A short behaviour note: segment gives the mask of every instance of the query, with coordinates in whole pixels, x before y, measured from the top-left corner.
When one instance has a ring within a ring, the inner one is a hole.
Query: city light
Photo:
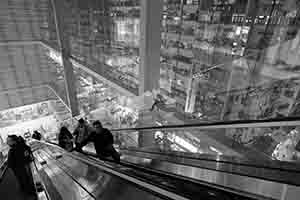
[[[209,149],[215,152],[219,155],[223,155],[223,153],[219,150],[216,148],[212,146],[210,146]]]
[[[51,58],[56,62],[62,66],[63,64],[61,55],[51,50],[49,52],[50,59]]]
[[[185,148],[191,152],[196,153],[198,152],[198,148],[188,142],[182,138],[176,135],[174,137],[174,142]]]

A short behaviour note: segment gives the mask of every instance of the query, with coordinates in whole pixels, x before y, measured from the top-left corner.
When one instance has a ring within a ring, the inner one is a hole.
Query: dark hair
[[[18,136],[18,142],[21,144],[25,144],[26,143],[25,140],[22,136]]]
[[[17,135],[8,135],[7,137],[11,139],[16,142],[18,142],[19,139]]]
[[[77,121],[81,124],[83,124],[85,122],[83,118],[81,118]]]
[[[60,130],[60,132],[69,132],[68,128],[64,126],[62,126]]]
[[[15,143],[16,141],[17,146],[18,145],[22,144],[20,145],[26,145],[26,141],[25,140],[22,136],[12,135],[8,135],[8,138],[12,139]]]
[[[93,122],[93,126],[98,125],[101,127],[102,127],[102,125],[100,121],[98,120],[97,120]]]

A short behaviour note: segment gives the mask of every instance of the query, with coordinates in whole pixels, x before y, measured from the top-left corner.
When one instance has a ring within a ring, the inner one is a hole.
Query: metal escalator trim
[[[0,179],[0,183],[1,183],[8,169],[7,162],[7,158],[6,158],[1,165],[0,169],[1,169]]]
[[[296,187],[296,186],[275,182],[271,182],[266,180],[260,179],[255,179],[247,176],[243,176],[222,172],[216,170],[212,170],[203,168],[196,168],[188,166],[180,166],[176,164],[168,162],[161,162],[154,165],[152,169],[154,169],[166,174],[171,173],[175,174],[179,176],[183,176],[190,181],[194,181],[199,183],[205,183],[213,187],[220,188],[226,191],[227,190],[242,195],[254,198],[261,197],[264,199],[266,198],[275,199],[280,199],[281,194],[281,190],[287,187]],[[275,188],[271,190],[264,190],[264,188]],[[147,169],[151,168],[151,166],[147,166]],[[171,172],[173,168],[175,171]]]
[[[201,155],[197,154],[192,154],[194,155],[189,155],[179,156],[177,157],[181,157],[184,159],[189,159],[205,161],[219,163],[231,164],[232,165],[250,167],[265,170],[263,169],[272,170],[276,170],[285,172],[289,172],[300,173],[300,163],[294,163],[279,161],[273,160],[271,161],[265,160],[264,163],[258,163],[252,160],[245,159],[241,158],[234,158],[226,156]],[[149,153],[161,155],[167,155],[167,153],[163,152],[153,151],[147,151],[134,148],[130,149],[124,149],[131,151],[133,150],[137,152],[145,153]],[[58,144],[51,141],[46,141],[46,143],[58,146]],[[171,156],[175,156],[171,154],[174,152],[168,154],[170,155]]]
[[[82,161],[92,165],[99,168],[104,171],[111,174],[121,178],[138,185],[144,188],[146,188],[154,192],[163,196],[165,196],[171,199],[178,200],[186,200],[188,199],[184,197],[156,186],[140,180],[138,179],[119,172],[108,167],[100,165],[100,164],[95,162],[95,161],[86,160],[77,156],[73,156],[73,154],[71,157]]]
[[[243,176],[247,176],[255,178],[261,178],[261,176],[257,176],[252,174],[244,174],[239,171],[238,172],[225,170],[218,170],[201,166],[194,164],[186,164],[178,161],[177,157],[178,158],[186,161],[193,160],[200,162],[204,161],[205,162],[217,163],[219,166],[219,163],[228,165],[232,165],[234,167],[245,167],[254,168],[263,171],[267,170],[272,171],[276,170],[280,173],[300,173],[300,165],[298,169],[294,167],[300,164],[275,161],[270,162],[259,165],[256,162],[238,158],[233,158],[221,156],[205,155],[200,155],[194,156],[190,155],[178,156],[174,156],[173,152],[168,154],[169,153],[154,151],[148,151],[136,149],[129,149],[123,148],[127,151],[130,151],[148,154],[156,154],[161,156],[165,156],[176,157],[176,159],[166,160],[163,161],[168,161],[173,162],[178,164],[191,166],[204,168],[205,169],[214,170],[222,172],[235,174]],[[295,181],[291,179],[287,179],[287,181],[283,180],[278,180],[274,177],[266,178],[266,180],[271,181],[281,182],[282,183],[295,185],[300,185],[300,180],[299,184],[295,182]],[[52,142],[46,142],[57,146],[57,144]],[[279,164],[279,167],[278,167],[274,164]]]
[[[259,195],[259,197],[264,194],[257,194],[252,191],[251,192],[247,190],[240,190],[237,188],[228,187],[224,185],[219,185],[216,183],[212,183],[204,181],[206,180],[199,179],[195,179],[195,181],[199,183],[200,182],[204,182],[206,184],[210,184],[207,186],[218,188],[221,190],[231,192],[238,194],[241,194],[241,192],[246,195],[243,196],[247,196],[250,197],[250,198],[254,196],[254,198],[258,198]],[[52,145],[57,147],[57,144],[52,144]],[[88,153],[90,154],[88,155],[94,155],[92,154]],[[244,176],[245,176],[245,174],[241,175]],[[187,177],[190,178],[194,178],[192,177]],[[266,198],[270,198],[271,197],[266,197]],[[265,199],[265,197],[261,197],[263,198]],[[62,151],[64,151],[63,148]],[[223,173],[225,172],[220,172]],[[162,171],[161,169],[160,171]],[[218,171],[217,169],[216,171]]]
[[[242,196],[255,199],[274,199],[269,196],[264,196],[263,193],[259,194],[252,191],[252,192],[244,190],[240,190],[237,188],[230,187],[226,187],[226,185],[222,185],[209,182],[208,182],[204,180],[196,180],[198,179],[193,180],[189,179],[194,177],[184,177],[180,175],[168,173],[162,170],[151,170],[145,168],[143,169],[149,173],[149,171],[156,173],[155,172],[163,176],[167,176],[170,180],[170,178],[176,179],[183,180],[196,184],[199,184],[205,187],[212,188],[213,188],[217,191],[221,191],[231,193],[238,196]],[[89,153],[86,155],[92,156],[93,160],[99,163],[99,159],[95,159],[95,154],[93,153]],[[60,150],[61,151],[65,152],[65,150],[60,148],[61,147],[57,147],[57,145],[49,145]],[[132,168],[132,164],[130,162],[130,166],[126,166]],[[138,165],[139,170],[142,171],[140,167]],[[124,166],[122,163],[120,165]]]
[[[39,175],[43,181],[44,185],[43,187],[47,189],[44,190],[47,191],[48,194],[51,199],[56,200],[63,200],[63,198],[60,194],[56,189],[52,181],[49,176],[48,176],[44,170],[41,170],[39,173]]]
[[[79,160],[82,162],[95,166],[95,167],[100,169],[103,171],[113,175],[121,178],[132,183],[137,185],[141,187],[152,191],[156,193],[171,199],[178,200],[188,200],[188,199],[172,192],[166,190],[159,187],[145,182],[133,177],[131,177],[125,174],[123,174],[117,171],[105,166],[101,165],[97,162],[96,161],[89,158],[82,158],[79,156],[72,154],[68,152],[65,152],[65,154],[73,158],[74,159]],[[66,151],[63,149],[62,149],[56,145],[52,144],[48,144],[48,145],[53,146],[62,150],[62,151]]]
[[[276,182],[298,186],[300,186],[300,179],[291,179],[290,176],[295,176],[297,173],[300,177],[300,172],[297,170],[284,170],[280,168],[276,168],[264,167],[254,165],[250,165],[228,162],[219,161],[208,159],[203,158],[197,159],[191,157],[179,156],[170,155],[159,152],[151,152],[135,150],[136,151],[130,150],[121,150],[124,155],[143,158],[154,159],[164,162],[167,162],[191,167],[200,168],[221,172],[226,173],[249,177],[251,178],[262,179],[269,181]],[[271,173],[273,175],[267,175]]]
[[[5,166],[7,163],[7,158],[1,163],[0,168],[1,170],[5,168]]]
[[[43,182],[44,185],[43,186],[46,190],[48,194],[49,197],[53,197],[53,199],[58,200],[63,200],[63,198],[59,192],[58,192],[49,175],[46,172],[48,168],[51,172],[51,170],[48,166],[48,164],[43,166],[39,163],[35,163],[35,165],[38,171],[40,177]],[[42,155],[38,154],[39,157]],[[40,168],[37,166],[40,165]],[[36,151],[35,154],[37,154]]]
[[[65,169],[61,165],[63,165],[60,161],[52,157],[49,153],[44,150],[42,151],[49,156],[47,157],[49,158],[55,162],[57,163],[60,163],[60,165],[58,164],[57,165],[63,172],[69,176],[72,180],[73,181],[78,185],[90,196],[94,199],[96,199],[96,197],[83,186],[80,182],[75,179],[77,178],[73,178],[75,177]],[[66,168],[68,168],[67,166]]]
[[[273,200],[273,198],[263,196],[245,191],[238,190],[234,188],[222,186],[212,183],[206,182],[202,180],[192,179],[192,178],[164,171],[151,168],[142,167],[136,164],[134,164],[124,161],[119,165],[121,165],[135,169],[137,169],[146,173],[152,173],[157,175],[161,177],[165,177],[169,179],[177,179],[196,184],[198,184],[217,190],[234,194],[238,196],[242,196],[259,200]],[[97,157],[95,154],[91,153],[85,153],[89,156],[97,161]],[[106,161],[111,162],[115,163],[113,161],[108,160]]]
[[[45,180],[41,177],[43,176],[39,173],[41,173],[37,165],[36,160],[37,155],[36,155],[32,165],[34,166],[32,167],[34,167],[40,182],[43,187],[44,190],[46,195],[47,199],[50,200],[52,199],[50,194],[48,190],[50,188],[46,187]],[[53,199],[57,200],[62,199],[59,195],[57,191],[55,191],[51,191],[52,195],[53,193],[54,192],[55,194],[55,198]],[[33,156],[34,155],[38,153],[33,152]],[[39,164],[39,165],[41,166],[41,170],[42,168],[41,164]],[[39,153],[38,156],[40,157]]]
[[[35,161],[33,161],[32,165],[34,169],[31,170],[35,170],[36,173],[38,177],[39,181],[41,184],[44,190],[43,190],[45,193],[47,200],[52,200],[52,198],[50,198],[50,196],[46,187],[45,186],[44,180],[42,180],[41,175],[40,177],[39,171],[36,165]],[[36,188],[36,185],[35,186]]]
[[[45,170],[44,170],[46,174],[47,174],[49,178],[49,172],[54,174],[53,171],[53,167],[57,167],[60,171],[62,174],[63,172],[65,177],[62,179],[68,178],[75,186],[76,184],[76,188],[84,191],[85,194],[83,198],[81,195],[81,198],[87,199],[85,198],[91,199],[95,199],[95,197],[88,192],[85,187],[76,180],[76,178],[75,178],[57,162],[57,160],[56,160],[50,156],[48,158],[50,159],[49,162],[48,168]],[[54,175],[54,176],[49,179],[51,179],[55,180],[54,183],[56,180],[56,184],[62,182],[60,181],[63,181],[58,179],[63,177],[61,176]],[[63,191],[59,192],[62,196],[63,195],[65,194],[61,193]],[[43,154],[48,154],[45,152],[43,152]],[[78,193],[82,195],[80,192]],[[56,172],[56,169],[55,170]]]
[[[151,192],[149,193],[153,192],[153,190],[146,188],[136,184],[132,184],[131,181],[130,183],[136,187],[141,189],[145,191],[146,192]],[[155,194],[163,199],[171,199],[171,198],[165,195],[160,193],[157,193]],[[68,157],[75,160],[77,160],[79,160],[75,158],[75,159],[72,156],[68,155],[64,155],[64,157]],[[117,178],[121,180],[127,182],[128,182],[130,181],[126,180],[120,179],[120,177],[117,176],[116,178]],[[111,174],[103,170],[100,170],[105,172],[103,173]],[[67,166],[65,167],[71,170],[69,166]],[[58,149],[60,150],[58,151],[64,151],[65,153],[65,150]],[[48,150],[49,152],[53,150],[51,150],[48,148],[47,150]],[[62,165],[66,165],[64,164],[61,162]],[[111,176],[115,176],[116,175],[109,175]],[[49,156],[51,155],[47,152]],[[96,166],[92,165],[90,166],[94,166],[94,167]],[[98,168],[100,167],[95,167]],[[82,162],[81,160],[80,162]],[[98,161],[99,163],[99,160]]]
[[[191,124],[168,125],[158,126],[144,127],[117,129],[112,129],[111,132],[130,131],[154,130],[182,129],[191,128],[196,128],[200,130],[216,129],[237,128],[266,127],[270,127],[291,126],[298,126],[300,123],[300,117],[287,117],[283,118],[275,118],[260,120],[240,120],[224,121],[195,123]]]
[[[209,161],[222,162],[231,164],[236,165],[241,165],[258,168],[267,169],[272,169],[286,171],[296,172],[300,173],[300,163],[294,163],[284,161],[280,161],[271,159],[260,161],[262,160],[257,160],[242,158],[226,156],[222,155],[215,156],[209,155],[210,158]],[[139,131],[146,130],[150,131],[159,130],[168,130],[168,129],[172,130],[177,129],[172,127],[179,127],[180,125],[169,125],[171,126],[157,127],[149,127],[137,128],[119,129],[115,129],[111,131],[114,132],[120,132],[124,131],[125,133],[129,131]],[[259,152],[254,149],[252,150],[255,151],[250,153],[257,155],[257,153],[264,154],[263,152]],[[186,128],[193,128],[188,125],[182,125],[183,126],[179,129]],[[194,128],[201,130],[202,127],[197,127],[197,125],[196,124]],[[300,121],[294,121],[291,123],[295,123],[299,125]],[[225,127],[221,124],[218,129],[222,129]],[[282,120],[280,123],[283,123],[282,126],[286,126]],[[135,151],[141,151],[143,150],[135,149]],[[201,155],[193,154],[199,156],[197,157],[201,157]],[[153,153],[159,154],[159,152],[155,152]],[[296,126],[295,124],[293,125],[289,124],[292,126]],[[193,124],[190,126],[194,126]],[[193,156],[189,156],[187,157],[191,157]],[[196,159],[198,158],[194,158],[192,159]],[[243,127],[247,127],[247,124],[246,126]]]
[[[99,193],[99,187],[97,186],[102,185],[103,187],[102,183],[100,184],[94,181],[92,183],[88,180],[87,180],[85,176],[82,176],[82,174],[77,172],[76,173],[76,168],[74,171],[73,165],[68,165],[69,163],[65,159],[69,158],[75,161],[75,159],[71,158],[66,155],[61,156],[63,157],[58,158],[55,156],[52,155],[56,153],[57,153],[57,149],[55,153],[52,148],[48,147],[49,148],[45,148],[44,150],[48,155],[52,157],[52,159],[60,163],[57,163],[57,166],[61,165],[61,170],[62,168],[71,173],[74,178],[74,179],[78,180],[78,182],[85,186],[93,195],[98,197]],[[87,167],[86,163],[82,163],[81,161],[76,160],[77,162],[81,164],[80,169]],[[98,179],[97,179],[98,181],[100,176],[101,181],[102,179],[102,175],[96,174],[99,172],[93,172],[95,173],[94,175],[95,177],[99,176]],[[82,179],[84,179],[87,181],[82,183]],[[101,187],[100,186],[100,191],[101,191]],[[60,151],[60,150],[58,152],[62,153]]]

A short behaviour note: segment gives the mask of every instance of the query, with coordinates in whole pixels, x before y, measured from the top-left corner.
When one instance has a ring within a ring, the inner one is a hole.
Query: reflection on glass
[[[166,0],[164,4],[164,9],[162,19],[161,74],[160,84],[162,96],[173,98],[176,102],[173,106],[173,110],[183,116],[188,120],[214,121],[218,120],[255,119],[261,119],[288,116],[294,116],[298,114],[299,71],[298,67],[300,61],[298,56],[300,40],[298,28],[299,20],[299,4],[296,0],[284,1],[216,0],[192,1],[180,0],[176,1]]]
[[[259,164],[263,165],[271,160],[294,162],[300,162],[300,133],[298,127],[264,127],[242,128],[223,128],[204,130],[202,130],[200,126],[199,128],[174,129],[156,130],[128,131],[114,132],[116,143],[122,151],[127,149],[148,152],[159,152],[169,154],[179,155],[178,152],[183,152],[185,156],[192,156],[197,157],[198,155],[209,156],[222,156],[225,158],[239,158],[245,160],[252,160]]]
[[[133,92],[137,92],[138,84],[138,79],[139,53],[140,23],[140,11],[139,0],[127,0],[123,1],[115,0],[91,1],[68,1],[64,0],[64,4],[71,9],[67,12],[63,13],[64,20],[68,22],[65,28],[69,35],[69,42],[71,49],[71,53],[77,61],[84,63],[84,65],[91,65],[100,68],[99,73],[108,79]],[[49,8],[49,37],[46,38],[51,44],[56,45],[55,26],[53,12]],[[112,60],[125,58],[128,59],[126,65],[116,62],[111,64]]]

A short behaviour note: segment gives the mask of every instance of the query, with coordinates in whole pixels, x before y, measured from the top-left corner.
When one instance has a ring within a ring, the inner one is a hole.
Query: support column
[[[163,7],[163,0],[141,0],[140,33],[140,55],[139,78],[139,95],[140,95],[147,91],[151,91],[154,89],[159,89],[160,71],[160,59],[161,37],[161,23]],[[155,148],[155,142],[154,137],[155,131],[139,131],[139,147],[144,149]],[[145,124],[153,123],[152,117],[149,121],[142,119],[140,126],[145,126]],[[140,114],[143,115],[143,113]]]
[[[141,35],[140,42],[140,56],[139,79],[139,95],[147,91],[152,91],[152,89],[159,89],[160,69],[160,58],[161,36],[161,23],[163,7],[163,0],[141,0],[141,4],[140,35]]]
[[[76,79],[74,73],[72,64],[69,59],[71,54],[68,34],[66,30],[66,26],[67,22],[64,21],[64,15],[63,17],[64,12],[69,9],[64,5],[64,1],[60,0],[51,0],[51,2],[53,9],[53,13],[55,20],[56,29],[57,37],[61,53],[62,53],[62,62],[64,69],[64,74],[65,84],[67,99],[68,106],[69,106],[73,117],[79,115],[78,103],[77,96],[76,87],[74,87],[76,82]]]

